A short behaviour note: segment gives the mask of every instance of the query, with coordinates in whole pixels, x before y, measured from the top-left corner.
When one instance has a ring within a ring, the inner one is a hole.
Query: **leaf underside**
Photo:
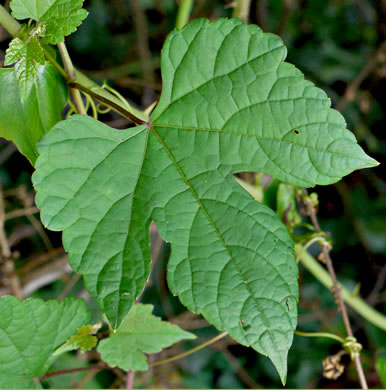
[[[279,37],[264,33],[256,26],[248,26],[239,19],[220,19],[210,24],[207,20],[197,19],[180,30],[173,31],[167,39],[162,52],[163,93],[149,123],[123,131],[116,131],[91,118],[78,115],[58,124],[39,144],[39,156],[33,178],[43,223],[52,230],[64,230],[63,241],[73,268],[84,276],[86,286],[114,327],[118,326],[143,289],[150,271],[149,224],[154,219],[162,238],[172,243],[172,249],[168,267],[168,281],[172,292],[193,312],[200,313],[218,329],[225,330],[236,340],[271,358],[284,383],[286,378],[286,361],[296,325],[298,292],[297,269],[293,254],[293,244],[286,229],[272,210],[257,202],[234,181],[232,173],[242,171],[262,171],[290,184],[301,186],[332,183],[356,169],[377,165],[361,149],[339,113],[330,108],[330,100],[292,65],[283,62],[287,51]]]
[[[47,371],[51,356],[55,349],[75,333],[79,327],[88,322],[90,316],[87,310],[86,301],[67,298],[62,302],[52,301],[44,302],[39,299],[28,299],[23,302],[12,296],[5,296],[0,299],[0,388],[37,388],[33,378],[42,376]]]
[[[101,341],[98,347],[98,351],[101,355],[102,359],[112,367],[118,366],[126,371],[145,371],[149,368],[144,353],[150,354],[160,352],[163,348],[168,347],[179,341],[186,339],[193,339],[197,337],[193,334],[182,330],[179,327],[168,322],[161,321],[159,317],[152,315],[153,305],[148,305],[136,304],[125,317],[115,333],[111,334],[108,338]]]

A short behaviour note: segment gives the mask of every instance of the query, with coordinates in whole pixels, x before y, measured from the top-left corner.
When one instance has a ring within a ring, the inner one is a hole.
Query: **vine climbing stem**
[[[57,46],[63,62],[64,67],[66,72],[69,76],[71,80],[76,80],[76,72],[70,57],[66,46],[64,42],[59,42]],[[76,106],[78,113],[83,115],[87,115],[85,107],[79,90],[74,88],[70,87],[71,94],[73,98],[75,106]]]
[[[21,25],[14,19],[4,7],[4,6],[0,5],[0,23],[9,33],[12,37],[16,37],[21,29]]]
[[[181,29],[189,20],[189,19],[193,4],[193,0],[181,0],[178,10],[176,22],[176,28]]]
[[[343,320],[347,334],[350,338],[354,337],[351,326],[347,311],[346,306],[344,302],[333,265],[332,260],[329,254],[330,250],[329,246],[323,243],[321,244],[323,256],[329,273],[331,277],[333,285],[332,290],[335,298],[337,302],[338,307],[342,315]],[[366,380],[361,362],[359,353],[354,354],[354,360],[358,374],[360,384],[363,389],[368,389],[367,381]],[[311,202],[306,199],[305,204],[312,223],[317,233],[322,233],[317,217],[316,213],[315,208]],[[307,192],[308,191],[304,190],[304,195],[305,193],[307,199]]]

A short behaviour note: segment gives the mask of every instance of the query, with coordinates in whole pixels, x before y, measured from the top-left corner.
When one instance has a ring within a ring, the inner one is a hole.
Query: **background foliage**
[[[333,243],[332,255],[339,278],[348,289],[359,291],[366,301],[382,312],[386,295],[384,288],[386,244],[386,180],[384,167],[386,152],[385,124],[386,50],[382,51],[386,37],[386,1],[378,0],[259,0],[251,2],[250,22],[258,24],[264,30],[279,34],[288,48],[288,61],[294,64],[311,80],[332,98],[333,106],[339,108],[364,149],[382,164],[377,168],[355,172],[336,185],[315,188],[319,195],[319,216],[323,229],[331,232]],[[159,56],[165,37],[174,28],[177,9],[176,0],[92,0],[84,2],[89,15],[78,31],[67,41],[73,63],[101,84],[104,80],[142,108],[146,107],[159,97],[161,86]],[[30,179],[33,168],[11,143],[0,139],[0,179],[3,190],[6,215],[5,232],[15,255],[16,278],[21,282],[23,295],[50,299],[72,295],[86,298],[96,322],[100,312],[85,290],[79,277],[70,272],[59,234],[43,230],[34,209],[34,194]],[[177,362],[153,368],[147,373],[137,374],[135,385],[139,387],[199,388],[280,387],[279,379],[269,360],[225,338],[212,346]],[[289,354],[289,372],[287,386],[291,388],[356,387],[357,379],[352,365],[334,382],[322,377],[322,360],[340,349],[335,343],[325,339],[296,337]],[[155,304],[154,313],[197,335],[199,341],[215,336],[218,332],[201,318],[190,313],[168,292],[164,270],[169,254],[169,245],[162,243],[153,225],[151,229],[153,257],[157,264],[141,302]],[[344,329],[331,294],[301,267],[300,285],[299,328],[308,331],[328,331],[344,335]],[[382,387],[379,375],[376,371],[376,359],[386,353],[386,335],[352,312],[351,316],[355,334],[365,348],[362,359],[370,387]],[[120,370],[105,370],[98,373],[88,372],[51,378],[45,383],[49,387],[69,387],[80,384],[87,388],[120,387],[125,378]],[[231,3],[220,0],[199,0],[194,2],[193,17],[206,17],[210,19],[232,15]],[[84,355],[68,352],[56,360],[54,369],[73,368],[96,362],[99,356],[93,351]],[[12,287],[12,270],[2,266],[0,273],[0,296],[9,293]],[[110,126],[125,128],[128,122],[112,113],[100,117]],[[197,341],[186,341],[161,354],[160,358],[181,352],[196,345]],[[9,43],[9,36],[0,27],[0,64],[3,65],[5,51]],[[264,177],[258,190],[263,191],[270,178]]]

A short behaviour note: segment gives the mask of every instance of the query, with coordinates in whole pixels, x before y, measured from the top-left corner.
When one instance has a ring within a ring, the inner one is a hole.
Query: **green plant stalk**
[[[294,334],[299,336],[306,337],[322,337],[332,339],[337,341],[342,344],[344,344],[345,340],[341,337],[334,334],[323,332],[311,332],[313,333],[308,332],[304,332],[296,330],[295,330]]]
[[[233,13],[233,17],[238,17],[245,21],[246,22],[248,22],[251,0],[236,0]]]
[[[181,0],[178,11],[176,22],[176,28],[180,29],[186,25],[188,23],[193,4],[193,0]]]
[[[353,309],[369,322],[381,329],[386,330],[386,316],[371,307],[358,296],[354,295],[344,287],[340,285],[343,300]],[[295,247],[295,256],[315,278],[319,280],[323,285],[329,289],[333,288],[333,282],[328,272],[306,251],[304,251],[302,245],[298,244]]]
[[[99,85],[87,77],[87,76],[75,69],[75,82],[84,86],[89,89],[97,89],[98,94],[113,102],[124,109],[131,112],[135,116],[141,119],[145,122],[148,121],[148,115],[130,105],[129,106],[125,105],[115,96],[106,90],[101,88]],[[0,23],[13,37],[17,37],[18,33],[21,28],[21,24],[17,20],[13,18],[7,10],[0,4]],[[68,82],[71,78],[67,73],[63,74],[63,70],[60,66],[50,54],[45,50],[46,58],[55,66],[65,79]],[[119,112],[114,107],[110,107],[115,111]]]
[[[141,119],[145,122],[149,121],[148,120],[148,115],[132,106],[127,103],[126,105],[119,99],[116,96],[104,89],[102,87],[82,73],[75,69],[76,76],[74,81],[79,84],[88,89],[96,90],[95,92],[109,100],[113,102],[122,108],[128,111],[136,117]],[[114,106],[110,106],[114,111],[119,112]]]
[[[16,37],[18,34],[21,28],[21,26],[9,13],[1,4],[0,6],[0,23],[9,33],[12,37]]]
[[[62,42],[57,44],[66,72],[73,80],[76,76],[75,69],[64,42]],[[87,115],[87,112],[79,90],[72,88],[70,88],[71,93],[74,100],[75,105],[79,114]]]

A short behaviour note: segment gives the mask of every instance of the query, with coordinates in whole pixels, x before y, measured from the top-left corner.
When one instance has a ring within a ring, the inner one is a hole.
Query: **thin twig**
[[[84,387],[90,380],[94,378],[96,374],[101,370],[99,369],[93,369],[82,378],[79,382],[80,383],[75,384],[72,388],[77,389],[77,388],[79,389],[84,388]]]
[[[8,240],[4,229],[5,215],[4,200],[3,196],[1,182],[0,184],[0,236],[1,256],[4,262],[4,268],[10,282],[10,287],[12,292],[17,298],[22,299],[23,295],[20,286],[20,282],[15,272],[15,268],[14,261]]]
[[[134,384],[134,380],[135,372],[131,370],[132,371],[128,371],[127,375],[126,386],[127,389],[133,389]]]
[[[56,371],[46,374],[39,379],[42,380],[52,377],[57,376],[74,373],[84,371],[93,370],[97,370],[110,369],[109,365],[103,364],[96,364],[85,367],[81,367],[63,370],[60,370]]]
[[[386,316],[369,305],[360,297],[356,293],[355,295],[343,286],[339,285],[344,301],[353,309],[370,323],[385,331],[386,331]],[[308,252],[304,252],[303,247],[299,244],[295,244],[295,251],[296,257],[308,271],[328,289],[333,289],[333,283],[330,275],[322,265],[312,256]]]
[[[376,52],[373,56],[369,58],[368,62],[359,74],[346,88],[345,92],[336,106],[337,111],[342,111],[346,106],[350,102],[354,100],[356,96],[358,90],[363,81],[370,75],[375,68],[379,61],[380,57],[386,48],[386,41],[384,41],[379,47]]]
[[[41,212],[40,211],[37,207],[29,207],[27,208],[26,208],[14,210],[5,214],[4,219],[6,221],[15,218],[23,216],[31,215],[37,213]]]
[[[336,299],[339,308],[342,315],[343,320],[346,330],[348,336],[354,338],[346,307],[342,297],[341,290],[338,283],[333,265],[332,260],[329,254],[330,248],[325,244],[321,244],[322,252],[326,263],[327,269],[331,277],[333,284],[333,294]],[[363,389],[367,389],[368,387],[361,362],[359,354],[355,354],[354,359],[358,374],[360,383]],[[315,209],[312,204],[308,200],[305,203],[311,220],[316,232],[320,233],[322,232],[316,215]]]
[[[240,379],[247,387],[248,388],[255,389],[259,389],[263,388],[263,387],[256,383],[253,378],[252,378],[244,367],[240,364],[239,359],[238,359],[227,349],[225,349],[221,351],[230,364],[234,369],[237,375]]]
[[[180,359],[196,352],[212,344],[228,335],[228,332],[223,332],[211,339],[188,351],[168,358],[157,361],[149,364],[149,367],[152,367],[165,364]]]
[[[82,275],[75,273],[66,285],[60,295],[59,295],[57,299],[58,301],[62,301],[68,295],[72,289],[80,279],[82,276]]]
[[[130,0],[130,2],[134,12],[134,23],[136,28],[137,38],[137,44],[138,50],[142,65],[143,75],[147,83],[144,89],[144,92],[142,98],[142,103],[145,107],[149,105],[153,102],[155,98],[154,93],[152,86],[156,80],[156,76],[153,68],[151,51],[149,45],[149,34],[147,20],[146,16],[139,1],[140,0]]]

